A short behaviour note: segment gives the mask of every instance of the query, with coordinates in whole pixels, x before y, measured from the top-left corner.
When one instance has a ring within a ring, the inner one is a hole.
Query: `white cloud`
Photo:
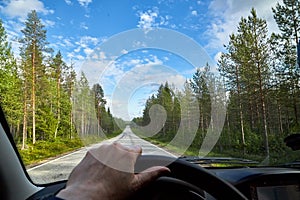
[[[70,0],[65,0],[65,3],[68,5],[72,5],[72,1]]]
[[[69,52],[68,54],[67,52],[67,56],[69,59],[73,59],[75,56],[75,54],[73,52]]]
[[[56,39],[61,40],[63,39],[63,36],[61,35],[52,35],[52,37]]]
[[[74,52],[78,53],[79,51],[80,53],[81,47],[76,47],[78,48],[74,49]]]
[[[78,2],[81,6],[86,7],[88,7],[89,4],[92,3],[92,0],[78,0]]]
[[[50,20],[41,20],[43,24],[47,27],[53,27],[55,24],[55,22]]]
[[[186,80],[186,78],[181,75],[177,74],[175,75],[174,75],[167,77],[167,81],[170,85],[174,85],[177,89],[182,89]]]
[[[190,13],[194,16],[197,16],[198,14],[196,10],[194,10]]]
[[[121,53],[123,54],[127,54],[129,52],[125,49],[122,49]]]
[[[32,10],[36,10],[36,11],[45,15],[54,13],[54,11],[49,9],[45,8],[43,2],[38,0],[10,0],[5,3],[5,6],[4,6],[0,8],[3,13],[12,18],[19,18],[22,22],[25,18],[26,19],[28,13]]]
[[[96,56],[87,61],[82,64],[82,70],[85,72],[86,76],[91,84],[100,83],[105,91],[106,98],[113,114],[113,115],[127,119],[134,117],[140,114],[143,108],[143,104],[140,103],[145,101],[149,95],[151,87],[155,91],[157,91],[158,86],[168,81],[169,84],[181,89],[186,78],[179,74],[172,67],[165,66],[163,62],[164,58],[161,60],[155,55],[151,54],[141,58],[139,57],[124,59],[119,62],[105,53],[99,49]],[[133,100],[132,97],[136,91],[141,91]]]
[[[75,42],[76,45],[78,45],[76,49],[75,48],[74,52],[79,53],[83,48],[83,52],[87,55],[88,55],[93,52],[92,47],[93,47],[98,44],[98,41],[100,41],[96,38],[88,36],[85,36],[81,37],[79,42]]]
[[[88,30],[88,26],[83,22],[81,23],[80,24],[80,28],[87,30]]]
[[[89,55],[94,51],[90,48],[88,47],[84,49],[84,53],[85,53],[87,57]]]
[[[84,60],[86,58],[84,56],[80,55],[76,55],[75,57],[79,60]]]
[[[242,17],[246,17],[250,15],[250,11],[252,7],[256,9],[258,16],[259,17],[267,20],[269,31],[270,33],[278,30],[276,23],[273,18],[273,14],[271,8],[276,6],[277,1],[263,0],[242,1],[238,0],[214,0],[210,3],[209,10],[210,14],[214,17],[211,18],[213,19],[206,33],[207,37],[209,37],[209,41],[206,47],[208,49],[223,49],[223,45],[228,43],[230,34],[235,33],[237,29],[238,23]]]
[[[173,69],[168,67],[161,64],[161,61],[149,61],[149,62],[145,64],[138,64],[133,67],[130,71],[123,72],[121,76],[118,77],[119,81],[117,81],[115,89],[112,94],[112,98],[111,111],[116,115],[125,119],[131,118],[136,116],[141,112],[144,107],[145,99],[147,99],[151,93],[156,92],[160,84],[163,84],[167,81],[169,85],[181,89],[186,78],[181,75],[176,73]],[[143,61],[134,60],[136,61],[133,63],[142,63]]]
[[[95,37],[88,36],[84,36],[80,38],[80,42],[82,43],[86,43],[94,45],[97,45],[99,43],[99,39]]]
[[[215,55],[214,60],[216,63],[220,60],[222,53],[223,52],[219,52]]]
[[[105,52],[101,51],[92,55],[92,59],[96,59],[97,61],[97,59],[101,61],[108,59],[107,58]]]
[[[140,19],[138,23],[138,27],[141,28],[148,30],[154,27],[157,27],[158,25],[155,21],[158,16],[158,11],[155,11],[149,10],[145,12],[140,12],[139,15]]]
[[[74,45],[74,44],[71,39],[64,39],[63,42],[65,45],[65,46],[69,47],[73,47]]]
[[[137,16],[138,14],[139,19],[137,27],[140,28],[144,29],[145,31],[150,30],[153,28],[156,28],[160,26],[173,26],[169,24],[171,22],[169,22],[172,18],[172,16],[168,15],[163,16],[159,15],[159,10],[157,7],[153,7],[152,9],[145,11],[137,11]]]

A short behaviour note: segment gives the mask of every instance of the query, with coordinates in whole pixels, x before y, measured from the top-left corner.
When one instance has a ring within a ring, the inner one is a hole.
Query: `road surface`
[[[72,170],[82,159],[89,148],[93,148],[98,146],[104,143],[110,143],[114,141],[117,141],[122,144],[126,146],[134,145],[138,145],[142,147],[143,151],[143,155],[151,154],[152,155],[160,155],[176,157],[176,156],[140,138],[134,134],[128,125],[123,132],[123,133],[114,138],[111,139],[98,144],[93,145],[89,147],[83,148],[77,151],[50,161],[34,167],[27,169],[28,172],[33,181],[40,184],[63,180],[67,179],[69,174]]]

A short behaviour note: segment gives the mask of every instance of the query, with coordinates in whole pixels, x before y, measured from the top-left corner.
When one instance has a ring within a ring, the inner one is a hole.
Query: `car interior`
[[[200,167],[194,159],[191,163],[185,159],[177,159],[169,157],[149,155],[140,157],[136,164],[136,173],[150,166],[161,165],[166,165],[172,170],[170,176],[160,178],[147,187],[142,189],[135,194],[132,199],[195,199],[222,199],[226,198],[239,199],[298,199],[300,195],[300,172],[299,168],[281,167],[270,167],[206,168]],[[37,185],[32,182],[26,171],[19,154],[13,142],[3,111],[1,109],[1,156],[6,161],[1,163],[0,169],[1,175],[1,199],[25,199],[32,200],[45,199],[58,193],[66,185],[66,181],[61,181],[44,185]],[[298,140],[296,146],[300,145]]]
[[[134,193],[129,199],[196,199],[230,199],[269,200],[278,199],[291,200],[300,199],[300,4],[300,0],[241,0],[156,0],[152,2],[134,0],[121,2],[88,0],[60,1],[57,5],[51,1],[33,0],[8,0],[0,4],[0,159],[0,200],[46,200],[54,196],[65,187],[72,170],[90,148],[114,141],[130,145],[141,145],[144,151],[135,164],[135,174],[153,166],[167,166],[171,172],[157,179]],[[65,165],[59,166],[55,162],[62,159]]]

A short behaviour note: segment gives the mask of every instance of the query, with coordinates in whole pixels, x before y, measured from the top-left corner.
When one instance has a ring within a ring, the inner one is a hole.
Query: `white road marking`
[[[27,169],[27,172],[31,171],[44,166],[49,164],[60,160],[65,158],[66,157],[72,156],[74,154],[78,154],[78,152],[85,151],[84,154],[87,150],[85,149],[82,149],[78,150],[69,154],[65,155],[49,161],[39,165],[35,166],[31,168]],[[87,147],[82,147],[85,148]]]
[[[103,144],[107,143],[118,142],[126,146],[134,145],[138,145],[142,147],[143,151],[143,155],[151,154],[152,155],[162,155],[172,157],[178,157],[163,149],[156,146],[151,143],[140,138],[133,133],[129,127],[126,127],[122,134],[121,134],[116,137],[88,147],[84,147],[79,150],[63,156],[33,167],[26,170],[34,182],[40,184],[53,182],[61,180],[66,180],[73,169],[82,159],[90,148],[96,148]]]

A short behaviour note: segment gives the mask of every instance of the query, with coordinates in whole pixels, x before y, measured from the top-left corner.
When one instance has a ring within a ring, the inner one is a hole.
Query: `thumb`
[[[171,172],[169,168],[162,166],[153,166],[155,167],[151,167],[143,171],[138,174],[135,175],[136,180],[135,189],[138,189],[146,185],[155,180],[159,177],[165,174],[167,174]]]

